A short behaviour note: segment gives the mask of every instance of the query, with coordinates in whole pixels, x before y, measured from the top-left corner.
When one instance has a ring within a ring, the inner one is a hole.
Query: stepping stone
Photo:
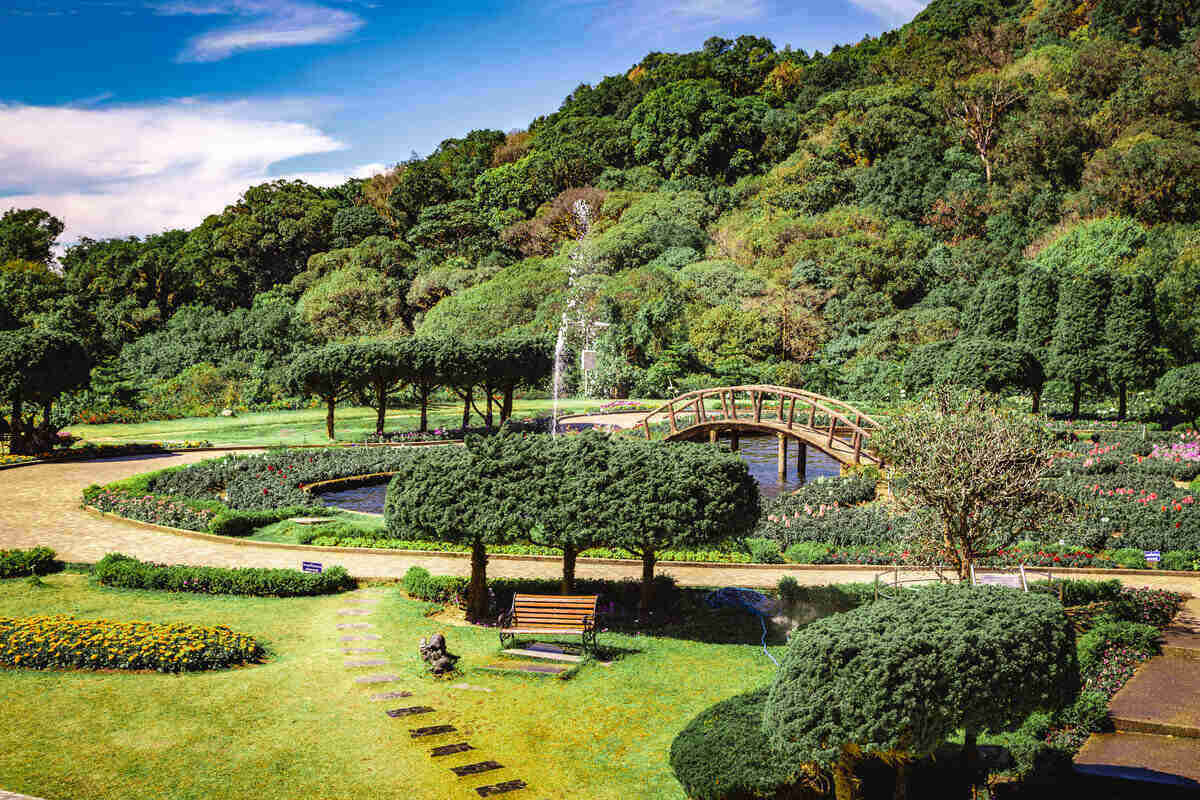
[[[383,649],[361,648],[343,648],[343,654],[347,655],[358,654],[381,653],[386,651]]]
[[[350,661],[345,661],[344,666],[349,668],[378,666],[387,665],[389,662],[385,659],[366,659],[368,660]]]
[[[500,651],[507,655],[537,658],[575,663],[579,663],[583,661],[583,657],[559,651],[560,652],[545,651],[531,647],[524,649],[507,649]]]
[[[390,674],[376,674],[378,675],[363,676],[355,679],[355,682],[361,684],[370,684],[396,681],[400,679],[400,675]]]
[[[479,774],[493,770],[504,768],[498,762],[489,760],[472,764],[449,768],[459,777],[464,777]]]
[[[411,697],[412,693],[408,691],[393,691],[395,692],[390,692],[375,694],[370,697],[370,701],[383,701]]]
[[[502,664],[494,664],[482,666],[480,669],[492,671],[514,671],[532,673],[555,675],[560,674],[567,671],[568,667],[560,665],[537,663],[514,663],[510,665]]]
[[[456,731],[457,729],[451,725],[436,725],[426,727],[411,729],[409,730],[411,738],[418,738],[442,734]]]
[[[565,653],[568,651],[561,646],[547,643],[536,642],[527,645],[526,649],[533,651],[539,651],[549,653]]]
[[[505,793],[521,789],[526,788],[527,784],[521,780],[512,780],[497,784],[486,786],[476,787],[475,791],[482,797],[486,797]]]
[[[333,521],[333,518],[323,517],[296,517],[288,520],[289,522],[300,525],[313,525]]]
[[[336,625],[336,628],[340,630],[353,629],[364,629],[373,627],[374,626],[370,623],[361,622],[363,623],[341,623]]]
[[[431,757],[439,757],[468,751],[475,749],[464,741],[459,743],[444,745],[432,748],[430,753]]]
[[[385,712],[389,717],[394,718],[431,713],[435,709],[425,706],[408,707],[392,709]]]
[[[1116,731],[1152,734],[1200,739],[1200,671],[1195,660],[1183,657],[1159,655],[1144,663],[1110,702],[1110,716]]]
[[[366,615],[372,612],[368,609],[349,608],[345,609],[340,609],[337,613],[338,615],[343,616]]]
[[[382,637],[376,634],[363,634],[361,635],[349,635],[340,637],[341,642],[361,641],[372,640],[380,640]]]
[[[494,691],[493,689],[485,687],[475,686],[464,683],[460,683],[451,685],[451,688],[456,689],[487,692],[490,693]]]

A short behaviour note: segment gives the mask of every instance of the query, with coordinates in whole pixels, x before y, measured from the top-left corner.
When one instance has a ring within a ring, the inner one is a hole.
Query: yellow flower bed
[[[0,666],[38,669],[59,668],[153,670],[164,672],[209,670],[262,661],[264,650],[252,637],[234,632],[225,626],[209,627],[191,625],[80,619],[67,615],[48,615],[22,618],[0,617]]]
[[[22,463],[35,460],[35,456],[20,455],[2,454],[0,457],[0,466],[14,464]]]

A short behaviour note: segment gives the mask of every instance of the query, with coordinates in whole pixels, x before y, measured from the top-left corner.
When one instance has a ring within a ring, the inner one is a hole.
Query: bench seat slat
[[[539,628],[507,628],[501,629],[501,632],[508,634],[569,634],[573,635],[582,633],[583,628]]]

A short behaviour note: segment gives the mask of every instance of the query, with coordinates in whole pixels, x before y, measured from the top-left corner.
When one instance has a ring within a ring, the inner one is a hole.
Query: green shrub
[[[1087,733],[1100,732],[1106,729],[1108,721],[1108,699],[1104,694],[1093,691],[1082,691],[1073,704],[1062,711],[1058,719],[1059,724]]]
[[[164,566],[145,562],[117,553],[107,555],[94,566],[92,574],[103,585],[124,588],[203,593],[207,594],[287,597],[329,594],[351,590],[357,586],[343,566],[333,566],[318,574],[305,573],[298,570],[247,567],[239,568],[195,567],[182,565]]]
[[[1048,593],[1057,597],[1061,594],[1061,599],[1064,606],[1076,606],[1099,602],[1113,601],[1119,598],[1122,590],[1122,584],[1117,578],[1106,580],[1091,580],[1057,579],[1050,581],[1032,581],[1029,585],[1031,591]]]
[[[779,580],[777,589],[782,602],[786,605],[794,604],[799,596],[799,585],[795,578],[789,575],[786,575]]]
[[[55,551],[44,546],[27,549],[0,550],[0,579],[4,578],[25,577],[35,575],[44,575],[62,570],[64,566],[63,562],[57,560]]]
[[[1146,624],[1131,622],[1108,622],[1100,624],[1078,638],[1077,648],[1080,673],[1086,677],[1094,676],[1101,666],[1105,652],[1115,646],[1126,646],[1140,653],[1151,655],[1158,653],[1160,633],[1158,629]]]
[[[856,745],[866,755],[902,749],[914,754],[929,753],[957,729],[1003,731],[1017,728],[1034,710],[1055,710],[1072,701],[1079,687],[1073,631],[1060,604],[1051,597],[990,587],[938,585],[818,620],[793,633],[764,711],[764,728],[777,755],[787,763],[839,761],[846,745]]]
[[[779,590],[781,598],[789,608],[794,609],[802,605],[813,607],[819,616],[851,610],[872,602],[874,598],[874,584],[866,582],[818,585],[799,585],[790,575],[780,579]],[[785,581],[790,582],[785,590]]]
[[[1159,377],[1155,390],[1157,398],[1166,408],[1177,411],[1185,416],[1192,424],[1186,427],[1195,426],[1200,419],[1200,362],[1172,369]]]
[[[783,562],[783,556],[781,555],[779,542],[772,539],[762,538],[748,538],[746,543],[750,552],[751,560],[755,563],[774,564]]]
[[[0,617],[0,666],[39,669],[62,668],[151,670],[170,672],[220,669],[235,665],[262,661],[264,649],[251,637],[233,632],[227,627],[203,627],[185,624],[158,624],[146,622],[116,622],[108,620],[80,619],[65,615],[18,618]]]
[[[670,765],[687,796],[693,800],[752,800],[756,798],[815,798],[823,795],[815,790],[814,772],[777,757],[772,751],[762,728],[763,710],[769,689],[764,687],[717,703],[696,716],[674,739],[670,753]]]
[[[1193,571],[1200,569],[1200,550],[1181,550],[1177,551],[1169,551],[1162,553],[1159,568],[1164,570]]]
[[[453,576],[432,576],[429,571],[421,567],[413,566],[404,575],[402,583],[405,592],[411,597],[429,602],[444,603],[453,601],[465,593],[468,585],[467,579]]]
[[[308,509],[301,507],[279,509],[262,511],[241,511],[229,510],[218,513],[208,525],[208,532],[217,535],[236,537],[250,536],[258,529],[292,517],[303,515]]]
[[[784,554],[784,559],[789,563],[808,564],[819,563],[821,559],[831,551],[831,545],[819,542],[805,542],[792,543]]]
[[[1121,567],[1129,569],[1144,569],[1148,568],[1143,551],[1135,548],[1123,548],[1110,552],[1109,557]]]

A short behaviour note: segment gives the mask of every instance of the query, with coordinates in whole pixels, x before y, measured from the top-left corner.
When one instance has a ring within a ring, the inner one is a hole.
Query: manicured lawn
[[[207,440],[216,445],[290,445],[327,443],[324,408],[250,413],[231,418],[219,417],[202,417],[159,421],[137,424],[71,425],[68,430],[90,442],[148,442],[170,440]],[[371,408],[346,406],[336,409],[336,432],[338,441],[361,441],[375,430],[376,412]],[[462,403],[440,403],[431,406],[429,413],[429,428],[457,428],[461,423]],[[386,429],[390,431],[413,431],[419,426],[419,409],[414,407],[388,410]],[[514,402],[514,418],[519,418],[549,413],[554,403],[548,400],[519,400]],[[577,413],[599,405],[604,401],[587,399],[560,401],[560,414]],[[478,416],[473,416],[472,426],[483,424]]]
[[[46,587],[33,587],[24,579],[0,580],[0,615],[70,613],[83,617],[222,624],[256,636],[274,652],[268,664],[231,671],[180,675],[0,670],[0,693],[4,698],[4,725],[0,726],[0,788],[50,798],[297,798],[463,798],[476,796],[472,787],[516,777],[531,785],[513,798],[683,798],[666,762],[671,741],[692,716],[717,700],[769,681],[775,669],[758,645],[758,622],[729,612],[705,612],[691,627],[690,639],[601,635],[601,643],[619,652],[610,667],[588,662],[569,680],[486,672],[478,667],[496,658],[499,646],[493,631],[456,626],[424,617],[427,607],[389,590],[369,618],[382,640],[341,645],[336,623],[365,619],[336,616],[346,601],[338,597],[281,599],[213,597],[105,589],[92,585],[84,574],[68,573],[45,578]],[[440,630],[447,634],[450,650],[462,656],[462,673],[447,681],[426,676],[416,650],[419,638]],[[346,669],[342,646],[381,647],[390,668]],[[454,724],[462,734],[416,745],[406,729],[428,724]],[[506,767],[483,777],[457,779],[447,768],[491,758]],[[386,718],[384,708],[421,704],[439,711],[416,721]],[[426,755],[430,745],[466,740],[478,749],[434,761]],[[373,687],[354,684],[354,675],[388,670],[402,676],[400,683]],[[370,693],[396,689],[412,690],[414,696],[389,703],[370,703]],[[452,688],[462,682],[491,692]],[[744,644],[711,644],[701,640],[748,642]]]

